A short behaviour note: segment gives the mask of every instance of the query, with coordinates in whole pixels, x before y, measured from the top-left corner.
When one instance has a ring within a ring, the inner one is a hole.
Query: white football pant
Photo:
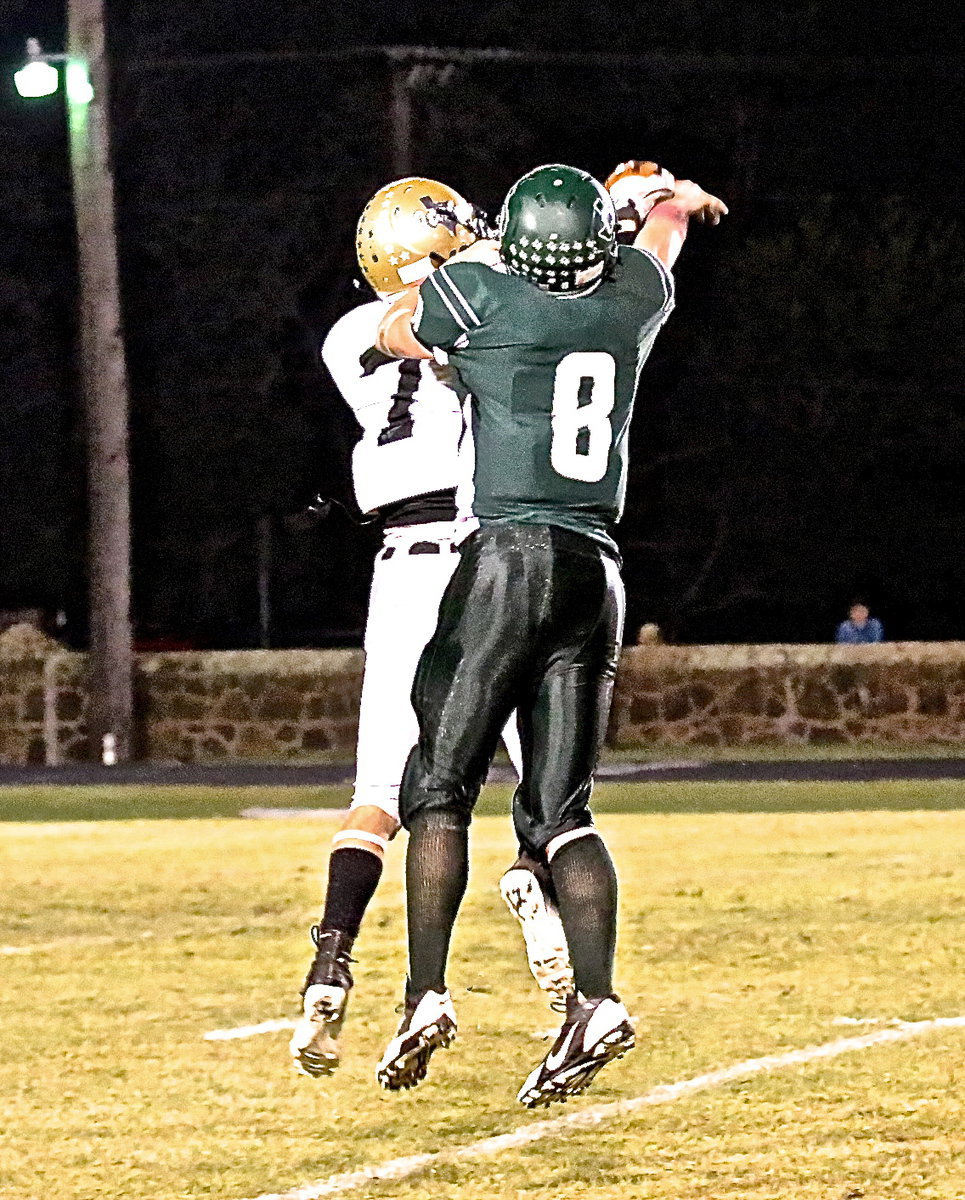
[[[412,682],[423,649],[435,630],[440,600],[459,560],[456,548],[476,524],[458,520],[387,529],[382,547],[375,559],[364,642],[365,664],[359,716],[356,779],[351,808],[373,804],[398,821],[399,792],[406,761],[418,738],[418,723],[411,705]],[[514,714],[503,733],[503,740],[518,777],[521,770],[521,752]],[[438,546],[435,552],[411,552],[421,544]]]

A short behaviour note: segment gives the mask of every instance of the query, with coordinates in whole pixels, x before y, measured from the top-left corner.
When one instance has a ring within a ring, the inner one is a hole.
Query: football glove
[[[367,377],[374,373],[379,367],[390,364],[398,364],[400,359],[384,354],[374,346],[363,351],[359,358],[359,363],[362,370],[362,376]]]
[[[622,242],[632,241],[639,232],[651,210],[656,204],[673,196],[675,181],[671,173],[651,161],[629,160],[618,165],[607,178],[605,186],[612,196],[617,212],[617,239]]]

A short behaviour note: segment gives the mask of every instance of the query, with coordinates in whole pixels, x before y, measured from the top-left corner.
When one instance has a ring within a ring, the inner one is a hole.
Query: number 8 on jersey
[[[599,482],[607,472],[612,439],[612,428],[609,418],[615,403],[615,387],[616,365],[614,358],[607,352],[573,352],[565,356],[558,364],[554,378],[552,413],[551,463],[555,471],[564,477],[584,482]]]

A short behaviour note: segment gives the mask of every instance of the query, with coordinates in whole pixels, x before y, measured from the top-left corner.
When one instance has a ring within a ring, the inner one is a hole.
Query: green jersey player
[[[475,462],[473,510],[481,521],[549,524],[592,537],[612,549],[611,529],[621,514],[625,492],[627,435],[639,371],[672,304],[672,280],[656,259],[628,246],[617,247],[607,280],[584,297],[538,290],[523,276],[500,273],[481,263],[455,264],[422,292],[422,304],[413,328],[427,346],[444,348],[477,403],[471,407]]]
[[[389,310],[380,327],[379,349],[401,356],[446,359],[469,391],[475,459],[473,509],[480,526],[462,546],[461,560],[442,599],[437,629],[422,655],[412,690],[421,736],[407,763],[400,798],[401,819],[410,832],[406,870],[409,942],[406,1014],[376,1073],[386,1088],[411,1087],[424,1077],[430,1053],[455,1037],[455,1016],[444,978],[451,929],[466,885],[468,822],[503,722],[517,708],[525,774],[512,802],[516,833],[525,852],[548,865],[570,949],[576,986],[556,1044],[523,1084],[518,1099],[530,1107],[581,1092],[603,1065],[632,1048],[633,1033],[626,1010],[612,990],[617,878],[588,810],[592,781],[605,728],[622,632],[623,594],[612,531],[624,504],[627,435],[639,373],[674,300],[671,267],[693,215],[715,223],[727,208],[691,182],[677,184],[665,173],[630,173],[629,190],[641,216],[658,199],[632,246],[616,246],[614,199],[594,178],[572,167],[552,164],[527,174],[511,189],[501,212],[499,246],[473,247],[457,256]]]

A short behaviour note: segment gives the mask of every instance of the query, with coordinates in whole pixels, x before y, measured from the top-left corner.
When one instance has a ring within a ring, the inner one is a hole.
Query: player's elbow
[[[412,330],[411,315],[407,310],[390,310],[385,316],[379,326],[376,338],[376,346],[383,354],[398,358],[410,358],[427,359],[432,357],[431,353],[417,340]]]

